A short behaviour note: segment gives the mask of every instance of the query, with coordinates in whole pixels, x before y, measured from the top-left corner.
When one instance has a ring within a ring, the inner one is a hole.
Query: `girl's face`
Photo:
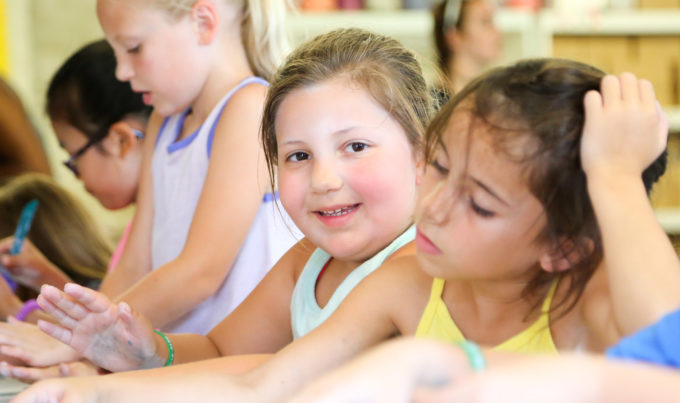
[[[117,209],[125,207],[134,202],[136,197],[138,178],[141,166],[141,152],[129,152],[126,158],[120,158],[106,151],[111,139],[108,137],[89,148],[75,160],[79,180],[83,182],[85,189],[96,198],[105,207],[109,209]],[[53,127],[62,148],[71,156],[88,143],[88,137],[77,129],[66,123],[55,121]]]
[[[142,93],[144,102],[149,105],[153,105],[157,112],[165,116],[180,112],[189,107],[199,95],[207,76],[210,65],[200,43],[191,17],[183,17],[175,21],[164,10],[150,6],[144,2],[129,0],[97,0],[97,14],[106,38],[114,50],[117,62],[116,75],[119,80],[130,82],[133,91]]]
[[[291,92],[280,105],[276,120],[276,128],[278,147],[278,184],[282,204],[300,229],[313,243],[337,258],[350,261],[363,261],[387,245],[410,225],[416,197],[416,161],[414,152],[402,128],[367,92],[345,79],[338,78]]]
[[[472,0],[467,6],[462,32],[459,33],[463,39],[459,43],[461,49],[455,49],[456,52],[466,52],[481,63],[486,64],[495,61],[500,57],[502,49],[502,38],[494,23],[494,10],[492,5],[488,1],[482,0]]]
[[[492,139],[481,122],[473,122],[472,132],[468,132],[470,119],[469,112],[457,110],[453,115],[431,164],[427,166],[421,187],[416,219],[418,230],[416,241],[419,262],[424,270],[432,276],[451,279],[486,280],[503,280],[512,279],[523,281],[536,273],[528,268],[535,267],[544,252],[535,240],[547,223],[541,203],[530,193],[522,172],[522,167],[494,149],[491,143]]]

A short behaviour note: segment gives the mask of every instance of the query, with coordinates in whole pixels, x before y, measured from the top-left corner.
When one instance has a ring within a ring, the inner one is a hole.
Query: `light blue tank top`
[[[184,247],[196,207],[201,194],[208,168],[215,128],[224,109],[233,95],[243,87],[253,84],[268,85],[266,81],[257,77],[248,77],[227,93],[214,108],[198,130],[190,136],[177,141],[188,111],[167,118],[163,123],[157,138],[152,163],[154,214],[152,236],[152,266],[154,270],[177,257]],[[236,258],[218,290],[191,311],[163,327],[163,331],[175,333],[196,333],[205,334],[239,305],[283,254],[302,236],[280,205],[276,194],[265,195]]]
[[[403,246],[415,239],[416,231],[415,226],[412,226],[393,241],[385,248],[356,268],[345,278],[335,291],[326,305],[322,308],[318,305],[315,294],[316,282],[323,267],[332,256],[318,247],[311,255],[298,279],[293,292],[291,303],[291,323],[294,339],[300,338],[321,324],[333,313],[354,287],[368,275],[381,266],[386,259]]]

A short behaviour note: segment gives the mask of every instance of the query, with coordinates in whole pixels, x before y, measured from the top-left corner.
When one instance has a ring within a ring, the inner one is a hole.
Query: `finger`
[[[669,132],[669,122],[668,117],[661,107],[660,103],[656,100],[655,105],[656,109],[659,116],[659,122],[657,135],[659,139],[665,148],[667,143]]]
[[[601,86],[601,92],[603,100],[603,104],[606,106],[612,106],[617,105],[621,103],[621,88],[619,80],[616,76],[611,75],[607,75],[602,79]]]
[[[598,117],[602,114],[603,106],[603,99],[601,94],[596,91],[592,90],[588,91],[584,97],[584,104],[585,112],[587,117]]]
[[[14,242],[14,237],[12,236],[8,236],[10,237],[6,237],[1,240],[0,241],[0,253],[4,253],[7,254],[9,253]]]
[[[58,368],[54,367],[40,368],[35,368],[14,366],[10,366],[10,377],[14,378],[26,383],[33,383],[43,379],[53,378],[58,376]]]
[[[40,294],[37,299],[38,305],[47,313],[53,318],[58,321],[61,325],[71,329],[75,328],[77,326],[78,322],[61,309],[61,307],[56,306],[50,301],[49,301]]]
[[[653,85],[650,81],[645,79],[638,80],[638,84],[640,95],[640,99],[644,106],[651,106],[655,105],[656,101],[656,97],[655,92]]]
[[[0,346],[0,353],[6,356],[10,357],[15,358],[29,365],[34,365],[34,361],[32,356],[25,349],[20,347],[7,345],[2,345],[4,346]]]
[[[632,104],[633,103],[638,103],[640,100],[639,85],[636,76],[631,73],[626,72],[620,75],[619,79],[621,88],[621,97],[624,103]]]
[[[72,331],[69,329],[55,324],[47,321],[39,320],[37,325],[40,330],[60,341],[65,344],[70,345],[72,338]]]
[[[67,283],[64,288],[65,293],[79,302],[92,312],[99,313],[109,310],[113,305],[109,299],[103,294],[91,289],[72,283]]]

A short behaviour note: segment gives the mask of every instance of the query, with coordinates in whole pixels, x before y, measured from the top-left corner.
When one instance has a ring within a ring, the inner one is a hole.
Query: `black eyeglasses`
[[[96,136],[90,139],[87,143],[72,154],[71,154],[67,160],[62,163],[76,176],[79,176],[79,173],[76,160],[81,156],[91,147],[97,143],[103,140],[106,136]],[[140,130],[133,129],[136,138],[140,139],[144,139],[144,135]]]

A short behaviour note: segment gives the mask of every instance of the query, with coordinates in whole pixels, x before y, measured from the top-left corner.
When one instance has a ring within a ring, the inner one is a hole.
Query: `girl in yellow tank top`
[[[223,376],[214,384],[176,382],[150,386],[162,377],[141,380],[114,375],[102,380],[104,391],[131,391],[136,380],[146,390],[153,389],[156,401],[198,394],[224,397],[225,393],[239,401],[282,401],[313,378],[379,342],[398,335],[413,335],[418,331],[443,335],[452,341],[464,335],[479,344],[517,351],[562,351],[584,346],[588,351],[601,352],[618,337],[654,321],[652,309],[641,298],[628,298],[631,287],[652,294],[665,291],[663,284],[666,275],[648,276],[646,270],[629,271],[614,267],[596,271],[602,259],[602,244],[579,155],[584,116],[583,101],[586,92],[610,85],[604,74],[592,67],[565,60],[546,59],[526,61],[492,71],[469,84],[441,109],[428,128],[425,146],[427,167],[418,179],[420,196],[415,214],[417,255],[399,258],[384,264],[356,286],[329,318],[311,332],[293,342],[262,365],[233,382]],[[355,151],[351,142],[361,137],[361,127],[353,128],[345,141],[338,141],[338,150]],[[648,186],[664,171],[656,161],[642,176]],[[538,317],[537,323],[523,325],[528,317]],[[444,279],[435,281],[435,299],[431,299],[433,278]],[[130,400],[131,396],[117,396],[118,400]],[[377,179],[365,177],[366,184]],[[409,386],[396,383],[393,388]]]
[[[548,353],[557,354],[557,349],[553,341],[550,329],[550,308],[559,280],[554,280],[547,295],[542,304],[540,316],[524,330],[499,344],[493,347],[493,350],[524,353]],[[433,282],[430,298],[416,330],[416,337],[432,339],[444,342],[450,342],[457,344],[465,342],[466,338],[456,325],[448,310],[446,304],[441,297],[446,280],[436,277]]]

